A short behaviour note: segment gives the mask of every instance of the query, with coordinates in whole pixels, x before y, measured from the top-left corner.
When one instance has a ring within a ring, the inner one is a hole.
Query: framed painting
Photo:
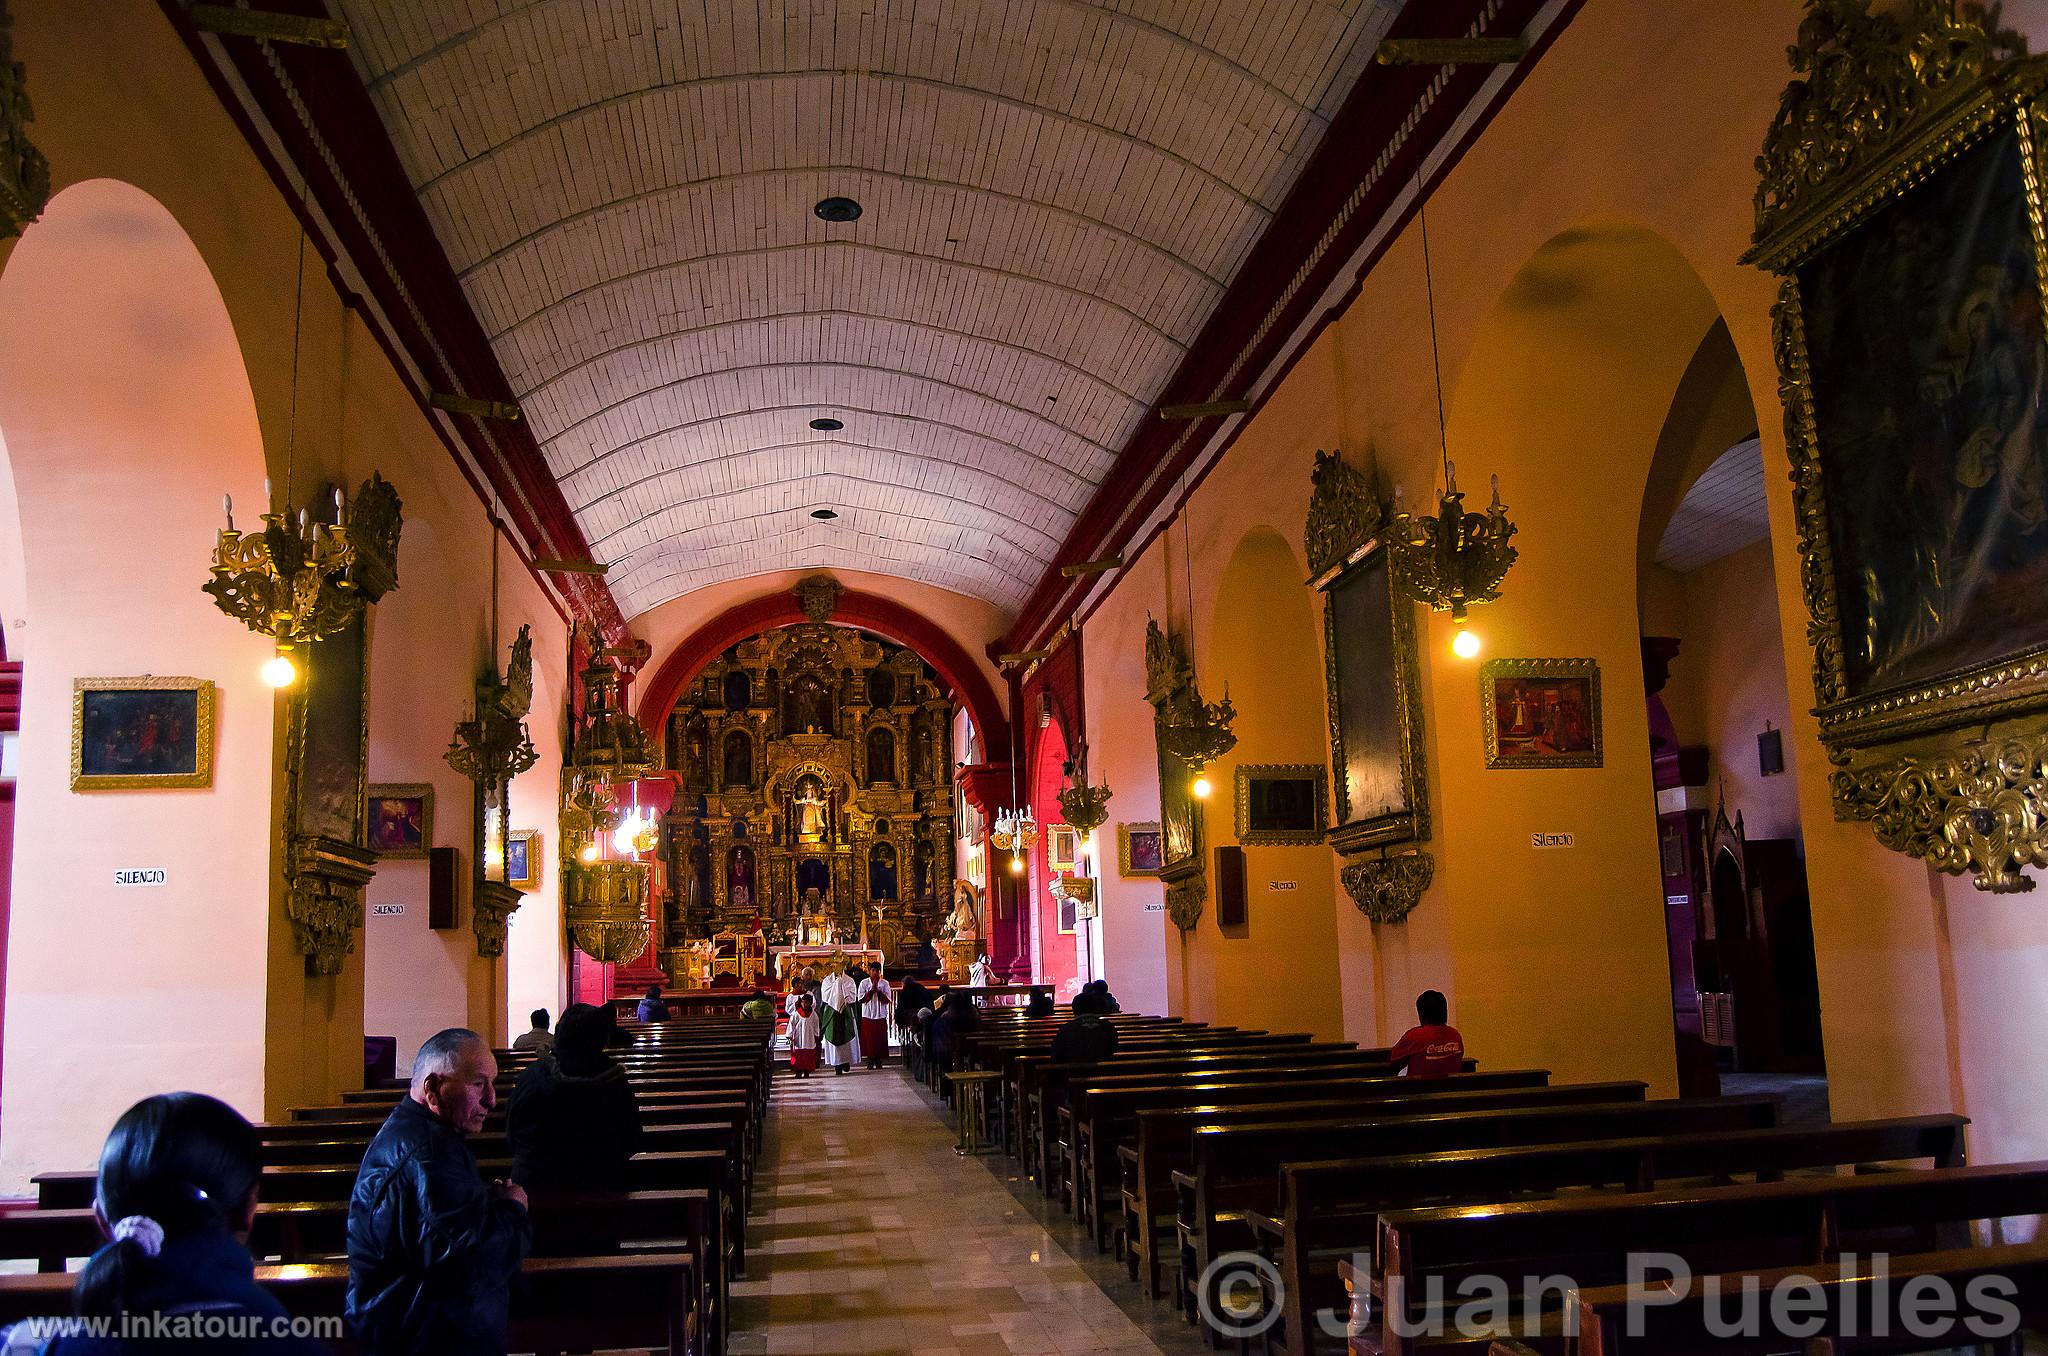
[[[509,885],[522,890],[532,890],[539,886],[541,871],[541,835],[535,830],[512,830],[509,835],[506,846],[506,880]]]
[[[74,678],[71,784],[73,791],[207,788],[212,784],[215,731],[215,684],[198,678],[147,676],[131,678]]]
[[[1328,841],[1342,852],[1424,839],[1428,834],[1428,816],[1419,744],[1421,713],[1412,605],[1392,587],[1391,565],[1383,542],[1375,539],[1324,581],[1327,682],[1336,810]]]
[[[1051,824],[1046,827],[1049,866],[1054,872],[1071,871],[1075,869],[1079,855],[1080,834],[1073,826],[1065,824]]]
[[[1836,769],[1830,781],[1839,817],[1875,820],[1881,841],[1996,893],[2031,888],[2020,867],[2048,865],[2048,822],[2009,809],[2048,794],[2048,452],[2048,344],[2040,128],[2048,114],[2048,67],[2013,33],[1986,27],[1981,9],[1921,3],[1884,16],[1847,6],[1828,23],[1808,22],[1790,56],[1794,71],[1760,155],[1754,248],[1744,257],[1780,278],[1775,340],[1821,738]]]
[[[1235,772],[1237,839],[1243,845],[1311,845],[1323,842],[1328,810],[1323,767],[1312,764],[1239,765]]]
[[[1164,850],[1161,826],[1155,821],[1118,824],[1118,849],[1119,875],[1125,877],[1157,877],[1164,866]]]
[[[425,784],[380,784],[368,788],[367,845],[379,858],[388,860],[425,859],[433,842],[433,787]],[[511,863],[508,851],[508,878]]]
[[[1597,664],[1591,659],[1495,659],[1481,665],[1479,690],[1488,769],[1546,768],[1598,768],[1603,762],[1599,675]]]

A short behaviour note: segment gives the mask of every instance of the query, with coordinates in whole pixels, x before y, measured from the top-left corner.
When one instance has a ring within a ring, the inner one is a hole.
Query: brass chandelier
[[[512,646],[510,659],[502,680],[496,668],[498,625],[498,518],[494,511],[489,526],[491,534],[491,596],[490,605],[491,669],[477,681],[472,718],[457,724],[444,758],[455,771],[486,789],[487,797],[496,799],[498,790],[536,764],[539,758],[525,724],[533,696],[532,641],[530,626],[522,625]]]
[[[1447,611],[1461,629],[1470,604],[1497,601],[1503,579],[1518,553],[1508,541],[1518,529],[1508,518],[1500,496],[1498,474],[1491,477],[1492,499],[1486,514],[1467,512],[1455,478],[1455,465],[1449,457],[1431,263],[1420,159],[1417,160],[1416,187],[1444,479],[1444,485],[1433,517],[1397,512],[1391,523],[1387,541],[1394,584],[1403,594],[1438,611]],[[1453,649],[1464,658],[1478,652],[1477,638],[1460,630]]]
[[[1085,769],[1085,744],[1080,752],[1066,763],[1063,770],[1072,782],[1058,793],[1063,820],[1085,838],[1107,821],[1107,804],[1113,794],[1106,783],[1090,786]]]

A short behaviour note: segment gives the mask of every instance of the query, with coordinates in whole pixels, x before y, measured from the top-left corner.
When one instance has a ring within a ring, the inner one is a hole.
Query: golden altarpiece
[[[947,754],[954,711],[951,696],[918,654],[858,630],[822,623],[805,623],[758,635],[727,650],[683,690],[665,728],[664,761],[678,787],[661,832],[663,950],[671,970],[715,938],[762,932],[770,945],[802,955],[869,948],[898,964],[904,942],[928,938],[952,890],[954,809]]]

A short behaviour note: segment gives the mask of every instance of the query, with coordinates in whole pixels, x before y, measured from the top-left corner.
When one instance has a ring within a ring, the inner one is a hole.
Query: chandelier
[[[1113,794],[1106,783],[1095,786],[1089,785],[1084,771],[1085,745],[1082,754],[1068,761],[1063,769],[1073,782],[1058,793],[1063,820],[1086,838],[1107,820],[1107,804]]]
[[[1185,765],[1191,774],[1199,774],[1208,763],[1233,749],[1238,739],[1232,728],[1236,713],[1226,685],[1221,703],[1204,702],[1190,672],[1185,686],[1178,687],[1159,708],[1158,738],[1162,748]]]
[[[1022,808],[1004,807],[995,818],[991,839],[999,850],[1025,851],[1036,845],[1039,837],[1039,827],[1029,806]]]
[[[494,667],[498,630],[498,554],[499,522],[494,508],[490,521],[491,563],[490,635],[493,659],[491,671],[477,682],[472,718],[457,724],[444,758],[455,771],[486,788],[488,796],[537,763],[538,757],[525,725],[533,694],[531,626],[521,625],[503,679]]]
[[[650,768],[655,760],[655,750],[642,725],[623,711],[619,693],[620,673],[609,664],[595,663],[583,673],[586,700],[584,726],[571,747],[570,764],[580,775],[627,782]]]
[[[1448,448],[1426,211],[1422,201],[1421,165],[1418,160],[1416,186],[1445,484],[1434,517],[1397,512],[1389,528],[1388,545],[1394,585],[1405,595],[1438,611],[1447,611],[1462,628],[1469,604],[1497,601],[1502,580],[1518,554],[1509,541],[1516,531],[1501,502],[1498,475],[1492,477],[1492,501],[1485,515],[1465,511]],[[1461,630],[1453,648],[1464,658],[1478,652],[1477,639]]]

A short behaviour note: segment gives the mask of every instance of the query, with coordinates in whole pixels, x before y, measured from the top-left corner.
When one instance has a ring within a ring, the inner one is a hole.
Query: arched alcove
[[[1473,609],[1472,628],[1484,646],[1477,663],[1452,658],[1448,616],[1419,612],[1435,819],[1436,884],[1393,947],[1387,968],[1446,989],[1469,1048],[1579,1076],[1641,1076],[1667,1091],[1676,1084],[1658,854],[1637,599],[1638,547],[1646,487],[1672,410],[1721,314],[1693,264],[1663,235],[1625,221],[1590,221],[1552,237],[1519,268],[1480,323],[1447,391],[1447,443],[1469,501],[1483,501],[1489,475],[1498,473],[1520,551],[1498,602]],[[1551,658],[1590,659],[1598,666],[1603,754],[1600,767],[1488,767],[1478,663]],[[1546,977],[1597,964],[1603,982],[1567,1006],[1544,1002]],[[1429,500],[1441,468],[1418,461],[1407,472],[1407,500]],[[1692,380],[1702,405],[1727,396],[1724,368]],[[1571,833],[1570,850],[1536,850],[1537,833]],[[1382,1020],[1401,1020],[1408,993],[1386,995]]]
[[[19,517],[20,598],[9,636],[42,661],[26,667],[5,1034],[6,1085],[64,1090],[58,1095],[6,1099],[2,1177],[17,1188],[32,1171],[77,1166],[79,1143],[93,1141],[134,1099],[174,1084],[216,1093],[255,1117],[264,1111],[266,997],[273,956],[291,950],[272,902],[274,696],[257,675],[269,647],[217,610],[201,591],[227,491],[247,529],[263,506],[264,456],[250,383],[222,295],[200,253],[168,210],[139,188],[106,179],[66,188],[15,246],[0,277],[0,424]],[[73,792],[70,777],[73,679],[188,676],[214,685],[210,787]],[[116,886],[114,866],[162,868],[163,885],[141,889]],[[119,996],[118,1039],[108,1029],[107,996]]]
[[[1324,778],[1328,752],[1316,602],[1294,547],[1272,526],[1258,526],[1245,533],[1231,550],[1208,625],[1206,684],[1226,685],[1238,710],[1236,747],[1208,771],[1214,790],[1204,809],[1206,841],[1212,845],[1237,844],[1235,792],[1239,767],[1306,767]],[[1247,908],[1243,925],[1222,928],[1214,895],[1199,925],[1187,936],[1185,969],[1189,1017],[1271,1030],[1308,1030],[1333,1039],[1344,1032],[1334,888],[1327,847],[1246,844]],[[1292,882],[1283,889],[1266,888],[1274,882]]]

